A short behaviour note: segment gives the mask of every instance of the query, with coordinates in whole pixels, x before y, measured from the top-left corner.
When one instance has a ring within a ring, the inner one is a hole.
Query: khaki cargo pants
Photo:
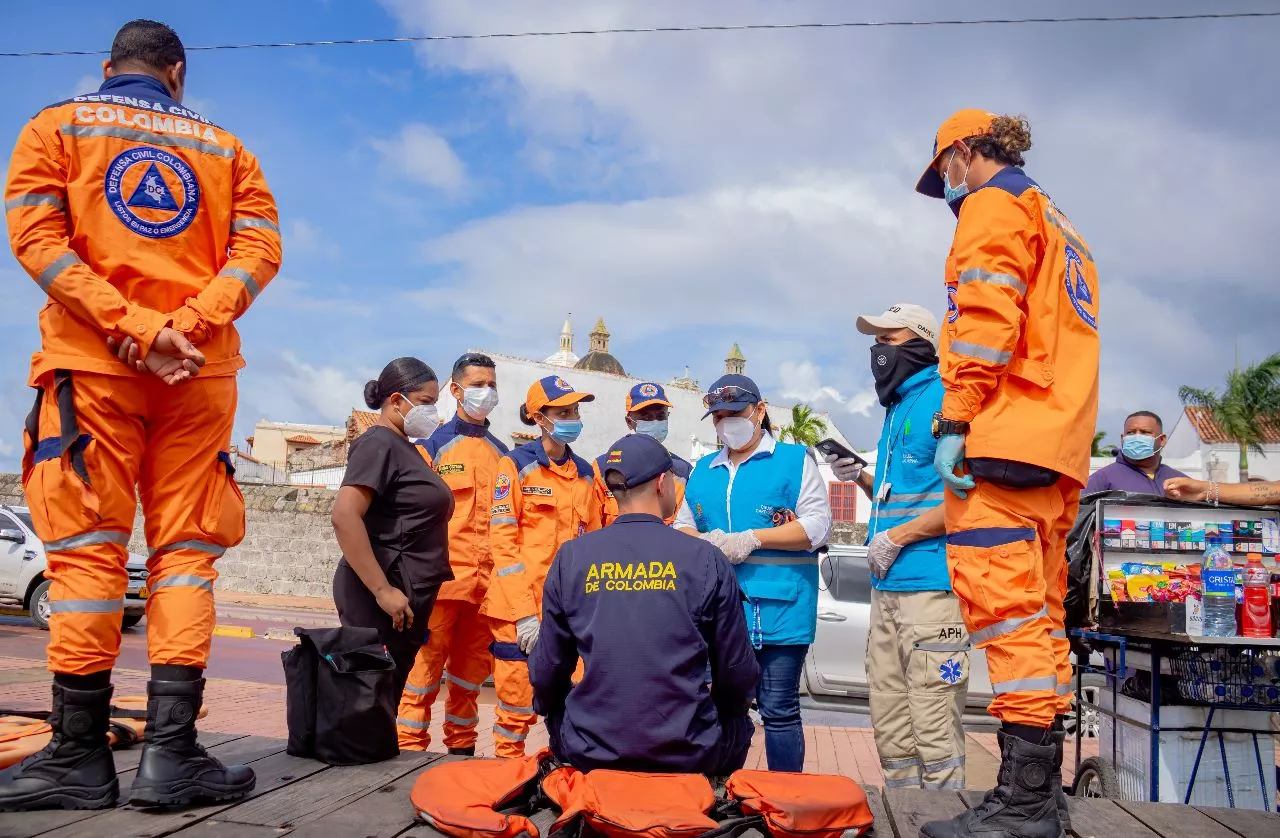
[[[866,660],[871,719],[886,788],[921,787],[928,789],[959,789],[964,787],[965,742],[961,719],[967,693],[970,643],[955,594],[942,591],[896,592],[873,590]]]

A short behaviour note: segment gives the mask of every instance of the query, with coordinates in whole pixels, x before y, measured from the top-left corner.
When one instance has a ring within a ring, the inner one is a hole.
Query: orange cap
[[[547,376],[533,383],[528,390],[525,403],[526,411],[530,416],[550,406],[555,407],[571,405],[580,402],[594,401],[595,395],[575,391],[564,379],[557,376]]]
[[[996,114],[981,109],[964,109],[956,112],[946,119],[939,128],[935,138],[931,162],[917,183],[916,191],[929,197],[941,198],[945,195],[942,179],[936,170],[941,156],[957,140],[961,140],[990,133],[993,120],[997,118]]]

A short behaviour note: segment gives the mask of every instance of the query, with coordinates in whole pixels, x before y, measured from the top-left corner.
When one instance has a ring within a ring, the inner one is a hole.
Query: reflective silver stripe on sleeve
[[[885,770],[895,770],[920,766],[922,761],[917,757],[911,757],[899,759],[880,759],[881,768]]]
[[[113,600],[50,600],[48,604],[50,613],[55,614],[78,613],[112,613],[123,612],[123,599],[117,599]]]
[[[890,778],[886,777],[884,780],[884,788],[900,788],[913,787],[917,788],[921,787],[921,780],[917,777],[895,778]]]
[[[405,691],[415,695],[424,696],[435,694],[439,689],[439,684],[431,687],[418,687],[408,683],[407,682],[404,688]]]
[[[260,229],[266,229],[279,234],[279,229],[277,225],[268,219],[262,218],[240,218],[233,220],[231,226],[232,233],[251,228]]]
[[[491,518],[490,525],[505,525],[516,526],[517,522],[516,518],[512,516],[497,516]]]
[[[183,549],[198,551],[214,557],[221,557],[225,552],[227,548],[197,540],[186,540],[167,545],[160,548],[151,548],[148,556],[154,556],[160,553],[165,553]]]
[[[479,719],[478,716],[469,717],[465,718],[446,714],[445,719],[446,722],[461,726],[468,727],[478,724]]]
[[[1056,676],[1039,677],[1016,679],[1004,682],[992,683],[992,694],[997,695],[1015,692],[1049,691],[1056,693],[1057,685]]]
[[[923,768],[924,772],[929,773],[937,772],[953,768],[963,768],[965,765],[965,757],[962,755],[931,763],[924,763]]]
[[[194,575],[175,575],[177,576],[166,577],[156,580],[153,576],[147,584],[151,592],[171,587],[192,587],[213,591],[213,581]]]
[[[978,267],[961,272],[958,279],[959,285],[977,281],[985,282],[989,284],[1001,285],[1013,288],[1021,295],[1025,295],[1027,290],[1027,284],[1020,279],[1010,274],[993,272]]]
[[[1064,640],[1069,639],[1065,630],[1053,630],[1050,634],[1051,638]]]
[[[499,569],[496,574],[498,577],[502,577],[525,571],[525,566],[521,563],[518,563]]]
[[[1070,683],[1066,683],[1062,684],[1057,684],[1056,693],[1061,696],[1069,695],[1073,690],[1073,685]]]
[[[539,463],[535,461],[522,468],[517,475],[521,483],[527,475],[539,467]]]
[[[444,677],[449,682],[465,690],[473,692],[477,692],[481,689],[480,685],[474,684],[461,679],[446,672]]]
[[[494,733],[512,741],[524,741],[528,734],[518,734],[500,725],[494,725],[492,729]]]
[[[37,283],[44,291],[48,292],[56,278],[69,267],[76,264],[82,264],[82,260],[74,252],[68,252],[57,259],[42,271],[37,279]]]
[[[1048,616],[1047,606],[1042,606],[1039,610],[1030,616],[1019,618],[1010,618],[993,624],[981,630],[970,632],[970,639],[973,644],[979,645],[999,636],[1011,633],[1025,624],[1040,618]]]
[[[1012,353],[1007,351],[1001,351],[975,343],[964,341],[952,341],[949,345],[950,352],[996,363],[1007,363],[1012,357]]]
[[[402,717],[397,717],[396,722],[397,725],[413,729],[422,730],[429,729],[429,723],[421,721],[413,720]]]
[[[233,278],[239,280],[245,287],[252,299],[257,297],[260,293],[261,289],[258,283],[250,273],[240,268],[232,267],[226,267],[220,271],[218,275]]]
[[[122,545],[127,545],[130,539],[130,533],[110,531],[98,531],[85,533],[54,541],[46,542],[44,545],[46,552],[63,552],[86,546],[108,543]]]
[[[175,136],[119,126],[87,125],[75,125],[69,124],[59,127],[63,135],[81,138],[98,137],[109,137],[142,142],[153,145],[186,148],[230,159],[235,157],[235,150],[185,136]]]
[[[750,555],[744,560],[746,564],[765,565],[805,565],[816,564],[818,560],[813,556],[804,555],[798,556],[764,556]]]
[[[1067,241],[1074,249],[1091,262],[1095,261],[1088,249],[1082,241],[1075,235],[1063,227],[1054,215],[1047,210],[1045,213],[1045,219],[1051,224],[1059,230]]]
[[[891,493],[889,499],[886,503],[890,504],[897,503],[919,503],[933,501],[942,501],[945,497],[945,492],[932,492],[930,493],[911,493],[903,494]]]
[[[35,193],[27,193],[5,201],[4,207],[6,212],[17,208],[41,206],[51,206],[58,210],[64,210],[65,203],[61,196]]]
[[[940,652],[967,652],[973,647],[967,643],[918,642],[913,644],[913,648],[923,651]]]

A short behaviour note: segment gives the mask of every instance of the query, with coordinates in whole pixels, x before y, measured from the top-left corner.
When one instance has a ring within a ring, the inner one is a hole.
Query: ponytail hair
[[[536,426],[536,421],[528,414],[527,407],[524,403],[519,406],[519,418],[522,423],[529,426]]]
[[[364,403],[371,409],[376,410],[381,408],[387,400],[397,393],[405,393],[412,392],[432,382],[438,381],[438,377],[429,365],[415,357],[402,357],[389,362],[381,373],[378,379],[367,382],[364,388]]]
[[[761,426],[763,430],[773,435],[773,428],[772,423],[766,408],[764,418]]]
[[[1023,153],[1032,147],[1030,127],[1028,121],[1023,116],[998,116],[992,122],[991,129],[987,134],[966,138],[965,143],[969,148],[986,158],[1005,165],[1024,166]]]

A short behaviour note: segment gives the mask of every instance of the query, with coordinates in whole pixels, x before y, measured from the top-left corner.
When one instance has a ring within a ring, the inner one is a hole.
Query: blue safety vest
[[[805,457],[810,456],[805,446],[776,442],[773,451],[759,450],[749,459],[740,464],[733,476],[727,464],[713,465],[718,456],[705,456],[697,462],[686,486],[685,500],[701,533],[718,529],[731,532],[769,528],[793,520],[801,488]],[[748,600],[744,604],[753,646],[811,644],[815,636],[818,581],[817,553],[810,551],[757,550],[735,568],[739,584]]]
[[[898,389],[899,399],[888,410],[879,443],[873,495],[873,508],[868,537],[902,524],[942,504],[944,488],[941,478],[933,466],[937,442],[932,435],[932,417],[940,410],[944,393],[937,366],[931,366],[908,378]],[[871,578],[875,589],[897,592],[951,590],[946,560],[945,537],[939,536],[905,546],[883,579]],[[889,487],[887,495],[883,494],[886,483]]]

